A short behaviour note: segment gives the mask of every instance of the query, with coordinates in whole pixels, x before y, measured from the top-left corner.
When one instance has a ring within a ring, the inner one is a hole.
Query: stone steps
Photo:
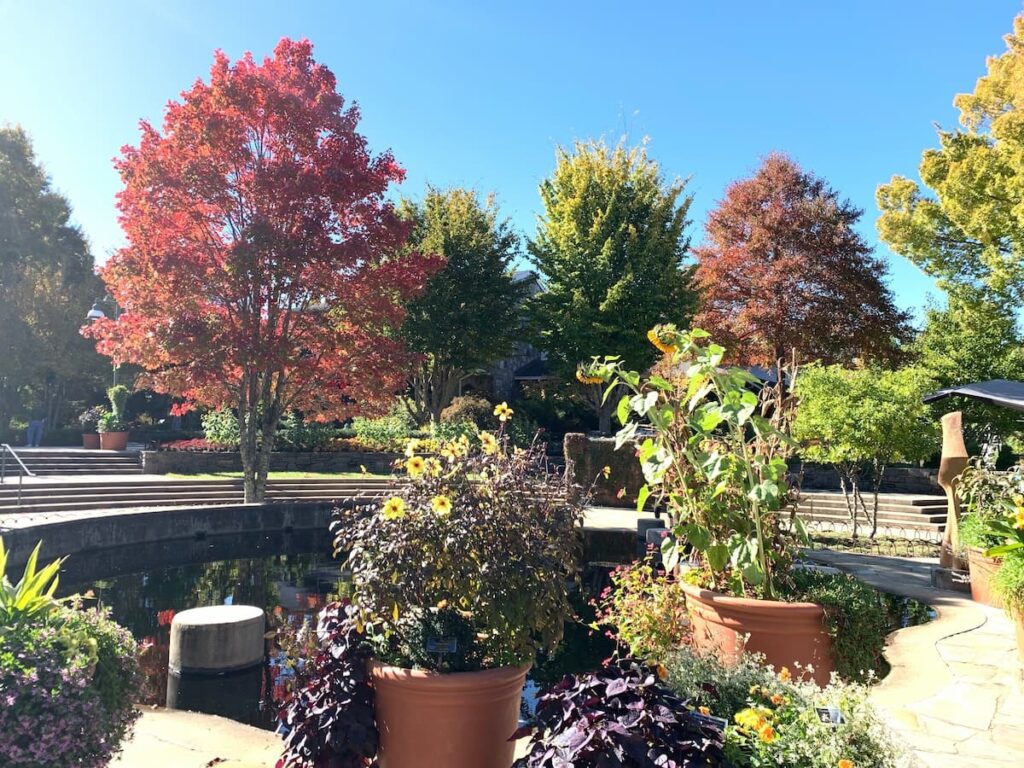
[[[887,494],[879,494],[878,525],[893,528],[903,528],[911,530],[940,532],[944,530],[947,513],[945,496],[909,494]],[[807,520],[830,525],[840,526],[849,524],[848,506],[842,492],[809,491],[803,493],[796,507],[797,514]],[[866,494],[863,499],[870,509],[872,498]],[[858,525],[865,525],[865,520],[861,518]]]
[[[0,485],[0,514],[15,512],[46,512],[162,506],[179,506],[241,503],[243,496],[242,480],[228,479],[203,481],[135,481],[76,483],[32,483],[23,485],[20,489],[14,484]],[[271,501],[328,501],[362,496],[372,498],[381,495],[389,484],[389,479],[338,480],[327,478],[273,480],[268,483],[267,498]]]
[[[40,449],[15,449],[17,456],[29,471],[38,476],[73,475],[78,474],[141,474],[141,464],[138,452],[123,451]],[[7,456],[7,470],[16,475],[18,470],[17,463]]]

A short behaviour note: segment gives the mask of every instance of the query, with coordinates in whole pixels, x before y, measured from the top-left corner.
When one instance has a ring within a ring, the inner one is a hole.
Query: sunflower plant
[[[464,435],[445,443],[433,455],[422,455],[414,442],[400,463],[403,476],[380,502],[338,511],[332,528],[337,553],[344,555],[344,569],[349,573],[352,603],[379,660],[392,664],[454,672],[531,663],[538,652],[552,652],[561,640],[564,622],[571,614],[566,582],[576,576],[582,544],[579,526],[586,500],[570,492],[560,474],[548,472],[542,448],[513,448],[504,428],[513,411],[506,403],[494,409],[500,425],[496,432],[479,431],[473,440]]]
[[[669,511],[672,535],[664,540],[663,555],[670,570],[685,556],[698,561],[700,583],[713,589],[771,599],[777,596],[799,540],[806,537],[796,520],[783,519],[782,510],[790,500],[786,460],[794,445],[787,432],[796,408],[783,387],[765,385],[744,369],[722,367],[725,350],[700,329],[686,331],[662,324],[649,331],[648,339],[664,356],[652,375],[625,369],[618,358],[595,359],[581,375],[598,377],[607,385],[606,398],[624,390],[616,411],[622,427],[616,435],[616,447],[635,443],[646,483],[638,493],[638,511],[653,494]]]

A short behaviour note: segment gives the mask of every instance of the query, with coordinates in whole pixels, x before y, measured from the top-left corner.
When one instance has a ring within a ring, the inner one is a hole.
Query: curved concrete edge
[[[273,768],[281,752],[282,744],[279,738],[272,732],[249,726],[221,717],[191,712],[145,707],[130,739],[124,744],[122,753],[112,761],[110,768],[152,768],[156,766],[172,766],[176,768],[204,768],[215,765],[219,768]]]

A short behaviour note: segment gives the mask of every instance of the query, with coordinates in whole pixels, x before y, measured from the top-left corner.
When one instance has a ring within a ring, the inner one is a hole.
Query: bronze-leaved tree
[[[795,354],[800,361],[851,362],[854,358],[889,359],[898,356],[901,343],[909,337],[908,316],[894,306],[891,293],[885,284],[885,266],[855,229],[862,212],[843,200],[825,181],[802,169],[784,154],[770,154],[751,177],[734,182],[706,221],[706,242],[694,251],[698,261],[695,279],[700,295],[700,310],[694,324],[711,332],[728,349],[731,363],[772,365]]]

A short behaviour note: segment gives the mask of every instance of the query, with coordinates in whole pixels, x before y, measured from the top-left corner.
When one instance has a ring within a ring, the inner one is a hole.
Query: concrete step
[[[49,494],[22,494],[20,505],[25,507],[80,502],[91,502],[104,504],[117,501],[144,503],[159,503],[165,500],[188,497],[229,498],[242,498],[242,488],[224,488],[210,489],[190,487],[180,489],[166,490],[151,490],[143,489],[138,492],[120,491],[121,492]],[[272,496],[285,495],[292,497],[321,497],[344,498],[360,495],[378,495],[383,492],[384,488],[355,488],[326,486],[319,488],[285,487],[268,489],[267,493]],[[0,497],[0,505],[4,506],[17,505],[17,493]]]
[[[899,528],[916,531],[925,531],[942,532],[945,528],[945,517],[934,520],[920,517],[905,519],[885,517],[880,514],[878,522],[879,527]],[[818,513],[801,513],[800,517],[806,521],[829,524],[839,529],[850,526],[849,516],[845,514]],[[869,523],[861,516],[858,520],[858,527],[862,528]]]
[[[948,513],[946,504],[936,505],[918,505],[889,503],[885,504],[879,503],[879,513],[885,512],[892,513],[933,515],[938,514],[944,516]],[[797,506],[799,511],[847,512],[848,508],[845,502],[813,500],[802,499]],[[871,507],[870,501],[866,500],[869,511]]]
[[[909,504],[915,506],[926,506],[938,504],[945,505],[946,499],[945,495],[915,494],[881,493],[879,497],[879,504]],[[800,494],[802,499],[818,500],[823,501],[835,500],[845,503],[845,495],[839,491],[805,491]],[[862,493],[863,499],[868,500],[873,496],[869,493]]]

